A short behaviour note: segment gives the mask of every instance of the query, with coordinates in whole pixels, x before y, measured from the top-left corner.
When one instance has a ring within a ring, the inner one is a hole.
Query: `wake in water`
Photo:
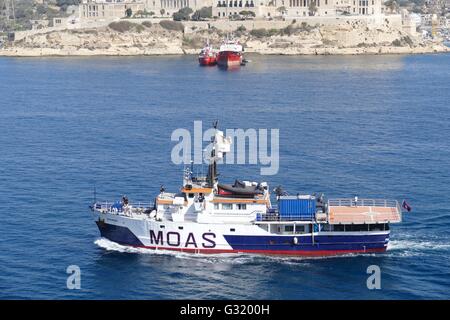
[[[218,263],[243,264],[249,264],[268,261],[294,265],[305,264],[309,260],[318,260],[367,256],[374,257],[407,257],[423,255],[430,251],[444,251],[450,249],[450,244],[444,243],[440,243],[428,240],[425,241],[405,239],[397,240],[390,240],[388,247],[387,252],[383,254],[348,254],[336,256],[318,257],[303,257],[281,256],[261,255],[244,253],[238,254],[234,253],[226,254],[197,254],[174,251],[166,250],[158,250],[125,246],[111,241],[105,238],[99,238],[94,243],[100,247],[108,251],[112,251],[124,253],[141,254],[163,255],[175,257],[181,259],[189,259],[213,264]]]
[[[124,253],[163,255],[171,256],[182,259],[188,259],[200,261],[213,264],[217,263],[248,264],[268,261],[279,262],[286,264],[293,264],[297,265],[302,264],[306,264],[306,260],[317,259],[332,258],[334,257],[302,257],[284,256],[262,255],[246,253],[213,254],[189,253],[166,250],[158,250],[125,246],[119,244],[111,241],[105,238],[100,238],[93,242],[100,247],[108,251],[112,251]]]
[[[450,244],[444,243],[439,243],[427,240],[428,241],[412,240],[390,240],[388,247],[388,251],[418,251],[441,250],[446,250],[450,249]]]
[[[257,255],[245,254],[237,254],[233,253],[227,254],[205,254],[197,253],[195,254],[176,251],[164,250],[158,250],[143,248],[138,248],[126,246],[121,245],[104,238],[99,238],[94,243],[105,250],[126,253],[142,254],[163,255],[170,256],[182,259],[188,259],[200,261],[207,263],[215,263],[219,262],[226,263],[239,264],[254,263],[256,258],[265,258]]]
[[[294,265],[307,264],[307,261],[316,260],[333,259],[354,257],[363,256],[380,256],[380,254],[364,254],[352,253],[334,256],[314,257],[281,256],[273,255],[262,255],[247,253],[242,253],[238,254],[234,253],[224,254],[207,254],[195,253],[197,254],[166,250],[158,250],[125,246],[111,241],[105,238],[99,238],[94,243],[100,247],[108,251],[112,251],[124,253],[142,254],[163,255],[170,256],[181,259],[189,259],[213,264],[218,263],[243,264],[249,264],[261,262],[276,262],[289,265]]]

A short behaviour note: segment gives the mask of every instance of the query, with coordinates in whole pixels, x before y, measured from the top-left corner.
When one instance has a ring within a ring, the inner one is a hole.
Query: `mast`
[[[231,137],[224,137],[224,133],[217,129],[218,121],[216,120],[213,124],[215,131],[214,137],[212,139],[213,146],[211,151],[210,160],[207,177],[207,183],[209,187],[213,187],[217,180],[217,160],[222,159],[225,153],[230,152],[231,148]]]
[[[213,187],[217,179],[217,167],[216,163],[215,144],[217,143],[216,138],[218,122],[216,119],[213,123],[213,127],[215,130],[215,134],[211,141],[214,145],[211,151],[210,158],[210,162],[208,167],[207,182],[207,183],[209,187]]]

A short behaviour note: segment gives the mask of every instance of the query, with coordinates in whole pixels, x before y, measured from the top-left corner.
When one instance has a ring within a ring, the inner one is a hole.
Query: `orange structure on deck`
[[[382,223],[401,222],[401,210],[397,201],[379,200],[357,200],[355,201],[347,199],[330,199],[328,203],[328,220],[330,224],[361,224]]]

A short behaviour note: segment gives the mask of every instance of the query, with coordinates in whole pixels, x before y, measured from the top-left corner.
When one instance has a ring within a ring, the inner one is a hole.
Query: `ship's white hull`
[[[316,256],[333,255],[358,252],[362,253],[371,252],[381,252],[386,250],[389,238],[389,231],[363,232],[318,232],[299,234],[275,234],[267,231],[255,224],[227,224],[199,223],[192,221],[177,222],[169,221],[159,221],[142,217],[129,217],[122,215],[95,212],[95,219],[102,236],[118,244],[151,249],[180,251],[184,252],[217,254],[222,253],[247,253]]]

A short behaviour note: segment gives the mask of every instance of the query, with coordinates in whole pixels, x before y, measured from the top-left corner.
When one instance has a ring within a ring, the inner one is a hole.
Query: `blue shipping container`
[[[284,197],[280,197],[278,201],[278,207],[280,215],[283,220],[313,220],[316,212],[316,202],[315,198],[310,196],[306,197],[298,197],[286,196]]]

